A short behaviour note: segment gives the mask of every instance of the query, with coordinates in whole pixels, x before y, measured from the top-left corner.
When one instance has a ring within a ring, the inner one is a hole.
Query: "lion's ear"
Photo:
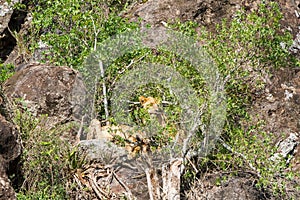
[[[139,102],[143,105],[145,102],[145,101],[147,98],[143,96],[140,96],[139,98]]]

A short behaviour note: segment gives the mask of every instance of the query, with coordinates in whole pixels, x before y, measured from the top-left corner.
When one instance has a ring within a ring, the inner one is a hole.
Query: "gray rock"
[[[22,67],[22,69],[17,72],[9,79],[4,84],[4,92],[9,100],[15,102],[18,100],[17,104],[24,109],[32,112],[36,116],[45,114],[57,121],[70,120],[76,120],[81,121],[81,119],[84,114],[86,103],[86,89],[79,72],[67,67],[59,67],[36,63],[32,63]]]
[[[300,50],[300,34],[299,32],[296,36],[296,37],[293,42],[293,44],[289,47],[289,51],[294,54],[298,54]]]
[[[144,162],[140,157],[130,158],[127,151],[124,148],[116,146],[116,145],[104,139],[94,139],[92,140],[83,140],[79,142],[78,147],[80,154],[85,157],[88,163],[97,163],[97,166],[101,166],[105,170],[107,174],[97,178],[99,186],[104,185],[108,186],[110,193],[119,198],[115,199],[120,199],[124,198],[124,194],[128,194],[126,196],[136,197],[136,199],[149,199],[148,191],[147,186],[147,181],[142,167],[138,167]],[[97,169],[92,170],[87,170],[87,176],[92,177],[97,177]],[[107,177],[112,176],[112,178],[107,181]]]
[[[10,1],[0,1],[0,34],[6,29],[10,20],[11,16],[13,12],[13,6],[17,3],[21,1],[19,0],[12,0]]]
[[[288,137],[282,141],[281,141],[277,144],[278,148],[278,152],[276,153],[270,158],[271,160],[276,162],[277,161],[281,158],[287,159],[287,163],[291,162],[290,161],[290,158],[289,160],[288,155],[292,155],[296,147],[299,143],[299,139],[298,135],[294,133],[290,133],[289,137]]]
[[[104,164],[109,165],[113,163],[122,162],[122,158],[125,161],[127,158],[127,154],[128,154],[125,149],[121,148],[110,142],[105,140],[106,139],[99,140],[101,139],[94,139],[90,140],[83,140],[78,143],[79,149],[81,152],[85,154],[87,161],[96,161]]]

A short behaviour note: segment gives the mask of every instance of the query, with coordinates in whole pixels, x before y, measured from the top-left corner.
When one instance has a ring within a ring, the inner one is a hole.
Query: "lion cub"
[[[164,113],[162,109],[159,108],[159,104],[160,102],[156,99],[152,97],[147,97],[141,96],[140,95],[139,100],[144,109],[146,109],[152,119],[156,119],[161,126],[164,127],[166,126],[166,118]]]

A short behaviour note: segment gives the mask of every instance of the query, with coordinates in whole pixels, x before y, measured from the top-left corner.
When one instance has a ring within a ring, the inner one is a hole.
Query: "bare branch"
[[[220,138],[219,140],[224,148],[225,148],[229,151],[235,154],[236,155],[237,155],[244,159],[248,164],[250,168],[256,172],[258,177],[262,177],[261,176],[259,172],[251,163],[252,162],[249,162],[247,158],[244,154],[234,151],[232,147],[231,147],[222,140]]]

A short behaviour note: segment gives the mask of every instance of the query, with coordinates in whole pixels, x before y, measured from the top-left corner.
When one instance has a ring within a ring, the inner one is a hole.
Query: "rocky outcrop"
[[[211,175],[203,178],[205,180],[200,180],[193,185],[190,192],[186,195],[190,197],[187,199],[196,200],[200,199],[215,200],[259,200],[274,199],[270,193],[266,191],[262,191],[258,190],[255,186],[255,181],[251,179],[251,175],[244,174],[237,177],[227,178],[228,180],[221,182],[217,187],[215,183],[216,179],[220,179],[227,176],[225,174],[220,177],[216,175]]]
[[[228,3],[228,1],[212,1],[208,0],[200,1],[171,0],[150,0],[145,3],[135,7],[125,15],[134,20],[140,18],[143,20],[142,23],[144,25],[148,24],[157,25],[168,22],[178,20],[178,19],[182,21],[193,20],[203,25],[212,27],[212,25],[218,22],[223,18],[231,15],[233,11],[239,8],[241,3],[237,1],[232,3]]]
[[[20,0],[16,0],[8,1],[1,0],[0,3],[0,33],[2,33],[7,27],[13,13],[13,7],[16,3],[20,2]]]
[[[24,21],[25,15],[26,17],[26,12],[23,10],[19,9],[13,9],[13,8],[17,3],[21,3],[23,1],[19,0],[12,0],[10,1],[0,0],[0,58],[0,62],[4,62],[12,51],[16,45],[17,41],[18,40],[23,37],[17,38],[22,35],[17,34],[21,30],[21,25]],[[25,0],[24,3],[26,2]]]
[[[80,74],[76,71],[67,67],[59,67],[36,63],[31,63],[33,64],[26,65],[5,82],[3,88],[4,92],[11,103],[17,105],[18,108],[24,111],[29,111],[35,116],[48,115],[48,126],[50,127],[59,124],[64,124],[68,122],[76,122],[80,123],[84,114],[86,106],[86,90]],[[77,137],[78,129],[70,133],[71,141]]]
[[[260,0],[224,0],[216,1],[206,0],[196,1],[174,0],[149,0],[144,3],[134,7],[123,15],[135,21],[138,21],[138,19],[142,19],[142,25],[150,24],[155,26],[170,22],[174,22],[177,20],[184,22],[190,20],[197,22],[200,26],[204,26],[210,30],[213,30],[216,24],[221,22],[225,18],[230,20],[234,15],[236,11],[243,8],[247,11],[257,9],[260,2]],[[277,0],[283,12],[283,27],[291,31],[294,36],[298,31],[298,21],[296,13],[297,11],[300,13],[298,5],[292,1]]]
[[[10,163],[14,161],[21,153],[21,145],[19,133],[15,126],[9,122],[2,116],[0,114],[0,199],[2,200],[12,199],[16,199],[14,190],[13,189],[10,181],[7,174],[7,170]]]

